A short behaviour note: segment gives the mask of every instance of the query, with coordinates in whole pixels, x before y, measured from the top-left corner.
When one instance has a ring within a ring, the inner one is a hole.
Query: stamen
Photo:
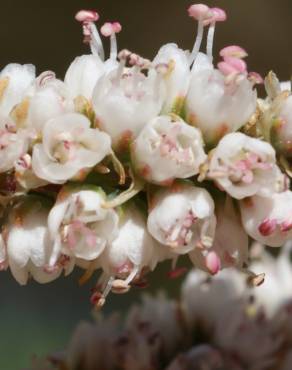
[[[211,12],[209,7],[203,4],[195,4],[191,6],[190,6],[188,10],[189,16],[197,20],[198,22],[198,28],[197,35],[193,49],[189,58],[190,65],[193,64],[199,52],[201,45],[203,37],[204,31],[204,26],[208,24],[207,22],[213,17],[213,13]]]
[[[213,47],[215,30],[216,22],[222,22],[226,20],[227,18],[225,11],[219,8],[212,8],[210,9],[213,14],[213,16],[211,20],[210,25],[208,32],[207,39],[207,55],[211,63],[213,62]]]
[[[81,10],[76,14],[75,19],[79,22],[81,22],[83,26],[84,42],[90,44],[90,49],[91,47],[92,54],[99,56],[103,61],[104,59],[104,50],[101,38],[95,25],[94,24],[99,18],[99,16],[97,12],[89,10]]]
[[[224,59],[227,57],[233,57],[242,59],[248,56],[247,52],[242,48],[240,46],[234,45],[230,45],[232,46],[228,46],[222,49],[219,54]]]
[[[205,259],[206,266],[212,275],[213,275],[217,274],[220,270],[221,266],[221,262],[219,257],[216,252],[212,251],[213,252],[208,253]]]
[[[110,37],[110,59],[115,60],[117,59],[117,45],[116,34],[120,32],[121,32],[122,28],[120,24],[121,23],[115,22],[111,23],[107,22],[101,27],[101,31],[102,35],[106,37]]]
[[[261,235],[265,236],[269,236],[273,234],[276,230],[277,226],[277,220],[273,219],[266,219],[259,225],[258,230],[261,234]]]

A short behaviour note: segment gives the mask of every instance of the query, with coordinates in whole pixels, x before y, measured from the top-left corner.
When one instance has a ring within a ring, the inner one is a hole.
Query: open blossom
[[[188,56],[186,51],[179,49],[177,45],[170,43],[172,44],[167,44],[161,47],[153,61],[154,66],[165,64],[168,69],[167,73],[164,75],[164,79],[166,87],[166,96],[163,108],[163,113],[171,113],[169,112],[179,113],[183,107],[184,101],[188,90],[190,79],[190,69]]]
[[[154,238],[162,244],[171,248],[172,252],[180,254],[188,253],[198,247],[204,246],[209,247],[213,244],[216,222],[216,218],[214,214],[214,201],[205,189],[186,184],[175,184],[171,188],[157,192],[151,202],[147,225],[149,231]]]
[[[14,167],[15,162],[23,155],[25,154],[28,148],[28,139],[26,133],[22,130],[18,130],[15,124],[12,119],[6,116],[0,115],[0,173],[10,170]]]
[[[218,70],[211,68],[199,68],[193,72],[189,89],[186,100],[186,121],[199,128],[202,132],[205,140],[208,145],[214,145],[227,133],[236,131],[242,127],[250,118],[255,111],[257,94],[253,87],[252,83],[243,75],[238,79],[231,80],[230,82],[226,82],[226,77]]]
[[[165,184],[169,184],[176,178],[187,178],[198,174],[200,165],[205,161],[207,157],[203,149],[203,142],[201,134],[199,130],[188,125],[178,116],[159,116],[148,123],[131,146],[132,161],[137,172],[148,181],[161,185]]]
[[[242,268],[248,261],[248,237],[242,225],[241,221],[240,212],[236,209],[231,197],[227,196],[224,202],[220,200],[216,206],[216,214],[217,222],[214,242],[211,248],[207,249],[196,249],[189,254],[190,258],[195,266],[212,274],[216,274],[221,269],[229,267],[235,267]]]
[[[82,187],[70,190],[70,188],[62,190],[56,203],[50,212],[48,219],[48,226],[51,239],[53,243],[53,251],[50,257],[50,266],[54,266],[61,254],[90,261],[94,260],[101,255],[108,242],[114,239],[117,233],[118,221],[118,214],[113,210],[108,210],[101,207],[106,198],[106,196],[100,188]]]
[[[240,205],[243,225],[248,235],[261,243],[273,247],[279,247],[292,238],[292,211],[291,207],[292,197],[292,192],[288,190],[280,193],[275,193],[268,197],[254,196],[241,201]]]
[[[147,230],[145,220],[140,210],[139,210],[133,205],[127,205],[120,217],[119,227],[117,235],[108,245],[105,249],[100,258],[102,267],[106,276],[111,277],[115,277],[119,279],[124,279],[126,285],[130,284],[133,279],[141,272],[144,267],[149,267],[152,258],[153,250],[153,241]]]
[[[147,77],[140,70],[145,67],[144,65],[125,68],[124,65],[126,60],[122,58],[119,67],[101,78],[97,83],[93,93],[93,105],[99,127],[110,135],[115,148],[123,147],[138,135],[146,123],[158,115],[161,111],[164,99],[164,87],[161,72],[157,72],[154,68],[149,68]],[[136,61],[140,63],[139,56]]]
[[[51,243],[47,227],[47,219],[49,211],[49,206],[44,199],[35,197],[29,197],[19,203],[10,213],[8,222],[5,226],[5,241],[7,248],[7,253],[10,270],[15,279],[22,285],[26,284],[30,276],[40,283],[47,283],[57,278],[61,274],[61,269],[48,273],[45,268],[47,262],[51,251]]]
[[[276,191],[283,190],[283,176],[276,164],[276,157],[274,149],[270,144],[258,139],[253,138],[241,133],[232,133],[225,136],[220,141],[218,145],[211,154],[211,158],[209,162],[209,168],[208,177],[214,180],[218,186],[234,198],[241,199],[255,194],[268,195]]]
[[[57,117],[48,121],[45,125],[43,132],[42,144],[36,144],[33,149],[32,164],[33,169],[37,176],[53,183],[60,184],[77,176],[82,171],[93,167],[101,161],[111,151],[110,144],[111,144],[110,137],[105,133],[101,132],[97,129],[90,129],[90,122],[85,116],[75,113],[69,113]]]
[[[18,104],[22,101],[32,84],[35,78],[35,67],[30,64],[22,65],[13,63],[8,65],[1,71],[0,76],[0,110],[1,114],[5,115],[9,115],[14,106]]]

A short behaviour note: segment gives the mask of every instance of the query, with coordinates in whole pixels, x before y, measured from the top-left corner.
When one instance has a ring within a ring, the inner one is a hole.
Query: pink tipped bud
[[[269,236],[273,234],[275,232],[277,225],[277,221],[274,219],[266,219],[259,225],[258,229],[261,234],[261,235],[265,236]]]
[[[248,79],[255,84],[263,84],[264,82],[264,80],[262,76],[256,72],[250,72],[248,75]]]
[[[112,36],[114,33],[118,33],[120,32],[122,28],[120,24],[121,23],[115,22],[113,23],[107,22],[101,27],[101,32],[103,36],[108,37]]]
[[[99,19],[99,15],[96,11],[88,10],[81,10],[75,15],[75,19],[79,22],[95,22]]]
[[[209,253],[208,254],[205,259],[206,266],[210,272],[210,273],[214,275],[218,273],[220,270],[221,266],[221,262],[219,256],[213,251]]]
[[[188,12],[189,16],[197,20],[204,20],[212,17],[212,12],[211,14],[210,9],[207,5],[203,4],[193,4],[188,8]]]
[[[242,48],[240,46],[232,45],[233,46],[228,46],[224,48],[220,51],[220,55],[222,58],[229,57],[233,57],[242,59],[248,56],[247,52]]]
[[[212,8],[210,9],[213,14],[212,21],[213,22],[221,22],[226,21],[227,17],[226,13],[223,9],[219,8],[215,7],[217,8]]]

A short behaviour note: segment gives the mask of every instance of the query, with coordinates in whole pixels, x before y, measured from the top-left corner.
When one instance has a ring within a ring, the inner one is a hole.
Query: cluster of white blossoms
[[[190,272],[182,286],[181,296],[178,301],[167,299],[162,292],[155,296],[144,295],[142,304],[132,306],[123,321],[116,314],[104,319],[99,312],[95,323],[83,322],[78,325],[65,351],[49,355],[53,368],[41,360],[35,362],[33,370],[57,369],[84,370],[102,369],[107,370],[290,370],[292,355],[292,293],[291,289],[292,267],[290,260],[291,242],[276,259],[262,250],[255,251],[260,245],[253,248],[254,259],[251,267],[258,272],[264,270],[268,273],[266,283],[259,287],[248,287],[242,274],[233,268],[220,272],[212,279],[204,272],[197,269]]]
[[[292,157],[292,98],[290,84],[281,85],[272,72],[264,81],[256,72],[248,72],[244,59],[247,55],[244,49],[234,45],[225,47],[220,53],[221,61],[215,66],[213,62],[213,42],[216,23],[226,20],[226,13],[221,9],[195,3],[188,10],[190,17],[198,22],[198,32],[192,51],[181,50],[176,44],[165,44],[151,61],[127,50],[118,51],[116,36],[122,29],[118,22],[106,23],[98,30],[94,23],[100,18],[96,12],[84,10],[77,13],[76,20],[81,22],[86,43],[90,44],[91,54],[78,57],[72,62],[63,81],[57,78],[53,72],[47,71],[36,77],[34,65],[9,64],[0,72],[0,193],[1,215],[0,269],[9,269],[19,284],[25,284],[30,277],[41,283],[52,281],[64,273],[69,274],[77,265],[85,270],[82,281],[86,281],[97,269],[103,271],[92,301],[101,306],[109,292],[127,292],[132,284],[139,284],[147,272],[153,270],[159,262],[171,259],[173,270],[180,255],[188,255],[195,266],[213,275],[230,266],[247,271],[249,242],[251,238],[266,245],[279,247],[292,238],[292,193],[289,187],[290,166]],[[267,99],[258,99],[255,86],[265,82]],[[110,39],[110,56],[106,60],[101,35]],[[200,52],[205,29],[207,29],[207,53]],[[256,283],[262,279],[250,272]]]

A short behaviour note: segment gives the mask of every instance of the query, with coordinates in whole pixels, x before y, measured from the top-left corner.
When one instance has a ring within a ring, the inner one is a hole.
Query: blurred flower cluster
[[[63,80],[57,79],[53,72],[47,71],[36,77],[34,65],[9,64],[0,72],[0,198],[1,210],[0,265],[1,270],[9,269],[19,284],[26,284],[30,277],[41,283],[52,281],[63,273],[67,275],[77,266],[84,268],[83,283],[97,270],[102,271],[92,298],[94,304],[101,307],[109,292],[126,293],[132,284],[142,284],[145,274],[167,259],[172,260],[172,274],[176,274],[176,262],[181,255],[188,255],[195,266],[213,275],[226,267],[234,267],[247,273],[256,286],[264,277],[248,270],[248,249],[251,238],[267,246],[279,247],[292,238],[292,194],[290,187],[292,148],[292,100],[290,83],[281,84],[272,72],[264,79],[257,73],[248,71],[245,50],[237,45],[227,46],[220,51],[221,62],[213,65],[213,43],[216,24],[226,20],[226,14],[221,8],[211,8],[202,4],[193,4],[188,10],[189,16],[199,24],[197,34],[192,51],[181,50],[176,44],[163,45],[152,61],[127,50],[118,51],[116,35],[123,29],[118,22],[107,22],[98,30],[95,24],[100,17],[95,11],[83,10],[77,13],[76,20],[81,23],[85,42],[90,46],[91,54],[78,57],[72,62]],[[255,84],[265,83],[267,94],[266,99],[258,99]],[[110,55],[106,59],[101,36],[110,39]],[[206,32],[206,54],[200,50]]]
[[[233,268],[224,270],[211,279],[206,272],[196,269],[189,273],[182,287],[180,301],[169,300],[162,293],[155,296],[144,296],[142,304],[131,307],[124,321],[114,314],[106,319],[96,315],[95,323],[83,322],[78,325],[66,350],[49,355],[47,360],[35,360],[33,369],[78,370],[203,370],[290,370],[292,355],[292,292],[289,285],[292,278],[292,268],[290,260],[291,245],[285,248],[276,260],[262,250],[261,259],[255,258],[252,264],[254,269],[258,271],[263,269],[268,272],[267,284],[254,288],[249,288],[242,274]]]

